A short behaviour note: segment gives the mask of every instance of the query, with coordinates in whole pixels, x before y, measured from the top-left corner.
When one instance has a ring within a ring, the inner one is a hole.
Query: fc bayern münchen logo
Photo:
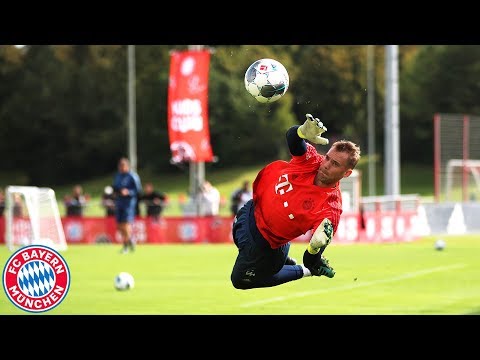
[[[70,272],[67,264],[60,254],[50,247],[39,245],[33,245],[24,247],[16,251],[10,258],[6,264],[3,273],[3,285],[7,296],[14,305],[25,311],[37,313],[44,312],[52,309],[61,303],[68,293],[70,282]]]

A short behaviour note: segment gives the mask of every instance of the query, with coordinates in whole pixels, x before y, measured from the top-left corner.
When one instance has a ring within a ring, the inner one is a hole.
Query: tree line
[[[66,184],[108,174],[114,170],[118,159],[128,153],[128,100],[127,45],[28,45],[21,48],[11,45],[0,45],[0,151],[3,155],[2,170],[20,175],[25,185],[53,186]],[[367,155],[367,45],[204,45],[212,51],[209,74],[209,123],[212,148],[219,161],[211,166],[226,168],[240,165],[257,164],[288,156],[283,134],[290,125],[303,123],[306,113],[312,113],[326,124],[330,140],[345,138],[357,142]],[[401,162],[431,163],[433,158],[433,116],[435,112],[478,114],[480,85],[480,45],[400,45],[399,49],[400,135]],[[170,161],[167,115],[167,96],[171,50],[187,50],[186,45],[136,45],[135,50],[135,70],[137,153],[137,169],[149,169],[158,173],[179,171]],[[288,69],[291,87],[282,99],[272,104],[257,103],[245,90],[243,80],[245,71],[254,60],[267,57],[277,59]],[[384,46],[374,46],[374,55],[375,141],[376,161],[383,162],[385,66]]]

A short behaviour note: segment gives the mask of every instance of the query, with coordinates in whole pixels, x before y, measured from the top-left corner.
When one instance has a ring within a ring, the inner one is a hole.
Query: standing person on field
[[[317,144],[328,145],[328,140],[321,135],[328,130],[319,119],[306,113],[306,121],[301,125],[292,126],[286,133],[286,139],[291,156],[291,161],[277,160],[267,165],[258,173],[253,185],[253,199],[248,201],[238,212],[234,220],[232,234],[238,253],[231,275],[231,282],[236,289],[248,289],[270,287],[306,277],[323,275],[332,278],[336,273],[322,254],[330,243],[337,229],[342,211],[342,200],[340,188],[340,180],[350,175],[360,159],[360,148],[351,141],[344,140],[336,141],[325,155],[318,154],[315,147],[304,140]],[[295,260],[288,256],[291,240],[309,232],[312,234],[308,246],[303,255],[303,264],[297,265]]]
[[[64,200],[64,204],[66,208],[66,216],[73,217],[83,217],[84,210],[87,205],[89,200],[89,196],[84,194],[82,185],[77,184],[73,187],[71,195],[65,196]]]
[[[146,216],[150,218],[155,221],[159,220],[163,211],[167,204],[168,198],[166,194],[155,189],[152,183],[146,183],[145,185],[143,194],[140,196],[139,201],[144,203],[146,210]]]
[[[132,230],[134,219],[135,219],[138,197],[142,190],[141,182],[138,174],[130,169],[130,163],[128,158],[122,157],[118,163],[118,172],[115,174],[112,186],[115,194],[115,217],[117,225],[117,229],[121,236],[123,245],[122,252],[123,253],[134,250],[134,242],[132,238]]]
[[[202,185],[200,186],[200,190],[197,201],[199,202],[200,208],[200,216],[218,216],[220,208],[221,196],[219,190],[208,181],[204,181]]]
[[[236,215],[239,209],[249,200],[253,198],[253,194],[250,187],[250,182],[246,180],[242,183],[242,186],[234,191],[231,196],[231,205],[230,209],[232,215]]]

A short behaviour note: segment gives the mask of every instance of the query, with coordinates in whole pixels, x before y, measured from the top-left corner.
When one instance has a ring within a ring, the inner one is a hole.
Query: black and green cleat
[[[315,265],[310,268],[309,269],[313,276],[325,276],[329,278],[333,278],[335,274],[335,273],[334,269],[330,266],[328,260],[324,257],[322,255],[319,262]]]

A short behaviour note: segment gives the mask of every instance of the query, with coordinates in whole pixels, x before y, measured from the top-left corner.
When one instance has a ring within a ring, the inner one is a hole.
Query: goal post
[[[354,169],[349,177],[342,178],[340,182],[340,187],[342,195],[342,203],[343,211],[349,213],[358,213],[360,209],[361,189],[361,171]]]
[[[24,246],[33,245],[45,245],[59,251],[63,251],[67,249],[67,243],[54,190],[47,187],[23,186],[13,186],[6,186],[5,195],[5,241],[8,248],[12,251]]]
[[[454,114],[436,113],[433,118],[434,148],[434,177],[435,203],[446,201],[457,201],[466,202],[473,198],[478,197],[479,168],[477,165],[480,158],[480,116],[476,116],[468,114]]]
[[[473,160],[451,159],[447,162],[446,171],[446,201],[453,201],[459,198],[454,196],[454,192],[458,189],[461,193],[462,197],[461,198],[464,202],[468,194],[469,200],[478,199],[480,194],[480,160]]]

